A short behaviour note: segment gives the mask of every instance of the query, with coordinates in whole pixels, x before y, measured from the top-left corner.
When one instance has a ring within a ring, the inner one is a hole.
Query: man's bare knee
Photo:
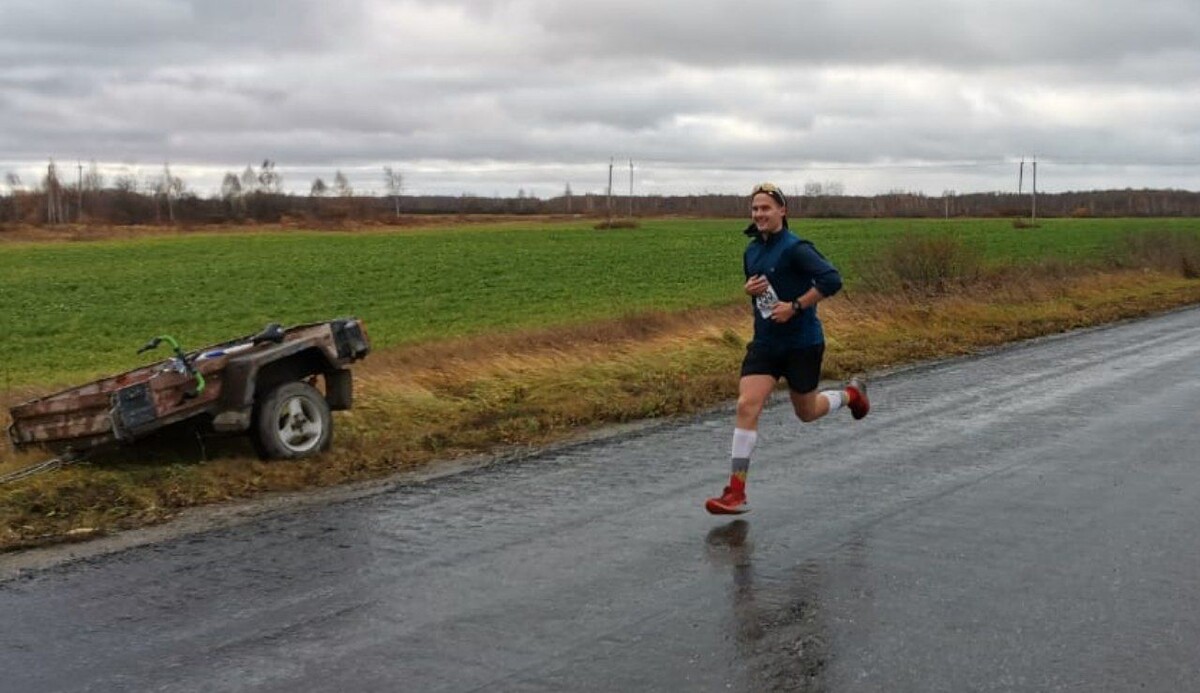
[[[764,402],[755,398],[744,396],[738,398],[737,407],[737,415],[741,417],[756,418],[761,412],[764,406]]]

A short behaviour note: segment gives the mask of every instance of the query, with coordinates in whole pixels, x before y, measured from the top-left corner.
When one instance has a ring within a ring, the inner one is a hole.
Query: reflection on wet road
[[[821,673],[828,655],[818,611],[816,583],[819,577],[817,566],[811,563],[796,566],[790,578],[782,584],[756,584],[753,563],[754,543],[749,537],[750,520],[739,519],[713,528],[707,535],[710,561],[715,565],[726,565],[730,570],[729,600],[736,654],[744,673],[743,689],[821,691]]]
[[[725,483],[730,413],[726,411],[525,461],[64,565],[0,582],[0,691],[473,691],[730,691],[1193,690],[1200,680],[1200,316],[1196,309],[1159,318],[1057,338],[875,380],[873,415],[859,423],[844,417],[801,427],[782,398],[765,414],[749,486],[754,513],[734,521],[705,515],[700,503]]]

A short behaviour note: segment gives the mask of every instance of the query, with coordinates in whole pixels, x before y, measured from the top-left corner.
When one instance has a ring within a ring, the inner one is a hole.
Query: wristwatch
[[[790,302],[792,307],[795,312],[801,312],[802,310],[799,299],[794,299]]]

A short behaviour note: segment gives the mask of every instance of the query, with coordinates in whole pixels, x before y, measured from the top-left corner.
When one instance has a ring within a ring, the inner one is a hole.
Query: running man
[[[780,188],[768,182],[756,186],[751,193],[751,223],[744,232],[752,239],[744,253],[745,292],[750,296],[754,311],[754,335],[742,365],[732,450],[732,474],[721,496],[707,499],[705,507],[712,514],[739,514],[749,510],[746,497],[746,482],[751,456],[756,443],[758,418],[780,377],[786,377],[795,414],[803,422],[812,422],[845,406],[856,420],[867,416],[870,406],[864,381],[852,378],[843,389],[817,392],[825,341],[815,305],[842,288],[840,273],[816,250],[813,244],[794,235],[788,227],[786,198]]]

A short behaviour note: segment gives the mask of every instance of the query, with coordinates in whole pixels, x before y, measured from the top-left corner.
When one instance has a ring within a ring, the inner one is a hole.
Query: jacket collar
[[[770,235],[764,240],[755,223],[751,222],[743,232],[746,236],[760,242],[765,243],[770,242],[770,240],[780,238],[784,234],[790,231],[789,226],[785,223],[781,229],[776,233]]]

